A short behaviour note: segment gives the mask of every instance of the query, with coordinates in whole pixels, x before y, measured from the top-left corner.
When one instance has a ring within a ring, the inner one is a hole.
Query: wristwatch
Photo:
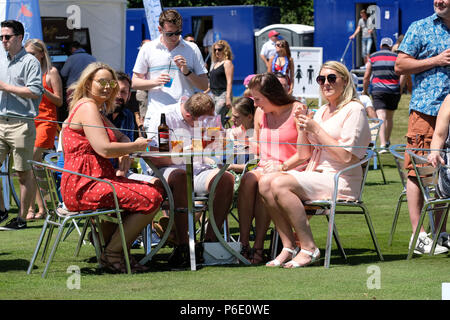
[[[190,70],[189,69],[188,73],[184,74],[183,72],[183,75],[187,77],[188,76],[193,72]]]

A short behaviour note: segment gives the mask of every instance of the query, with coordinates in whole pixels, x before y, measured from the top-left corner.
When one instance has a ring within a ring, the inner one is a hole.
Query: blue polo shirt
[[[33,55],[29,54],[22,48],[14,57],[6,56],[3,60],[0,56],[0,80],[11,85],[25,87],[29,88],[33,94],[40,96],[40,97],[36,99],[24,98],[18,95],[6,92],[0,90],[0,115],[8,116],[20,116],[33,118],[38,115],[38,109],[41,98],[44,91],[42,84],[42,79],[40,63]]]
[[[413,22],[408,29],[403,40],[398,49],[399,51],[409,55],[419,60],[434,57],[450,47],[450,30],[436,13],[426,18]],[[422,113],[436,117],[445,98],[450,92],[450,84],[449,80],[450,66],[444,67],[436,67],[414,75],[413,80],[413,90],[410,105],[410,111],[415,110]]]

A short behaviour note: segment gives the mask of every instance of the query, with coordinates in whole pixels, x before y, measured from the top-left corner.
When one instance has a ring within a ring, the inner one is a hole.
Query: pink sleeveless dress
[[[120,208],[127,212],[135,212],[144,214],[148,214],[158,209],[163,200],[162,193],[163,191],[151,184],[116,176],[115,171],[110,161],[95,152],[85,135],[83,130],[76,130],[65,126],[63,134],[63,145],[65,161],[64,168],[69,170],[109,181],[114,185],[117,195]],[[113,194],[110,186],[105,183],[96,181],[79,176],[67,173],[62,173],[61,190],[64,203],[70,211],[94,210],[101,208],[110,208],[114,207],[114,203]],[[109,139],[113,142],[117,141],[112,129],[106,128]],[[70,122],[78,109],[83,103],[77,105],[68,120]]]

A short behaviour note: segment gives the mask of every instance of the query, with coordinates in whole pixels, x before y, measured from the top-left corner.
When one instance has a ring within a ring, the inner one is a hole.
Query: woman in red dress
[[[153,217],[158,210],[163,199],[161,187],[154,184],[132,180],[117,175],[111,163],[108,158],[119,158],[120,163],[128,163],[127,155],[133,152],[145,150],[149,141],[143,138],[139,138],[132,142],[118,130],[111,130],[115,126],[107,119],[105,114],[112,111],[114,107],[114,102],[118,89],[117,77],[114,70],[104,63],[94,62],[87,66],[76,83],[71,86],[73,90],[68,119],[63,126],[63,134],[62,141],[65,161],[64,168],[73,171],[110,181],[114,186],[117,193],[120,208],[124,210],[123,221],[126,240],[129,250],[132,243],[144,227],[152,222]],[[62,173],[61,192],[66,207],[71,211],[92,210],[114,206],[113,193],[107,184],[67,173]],[[125,272],[120,234],[116,224],[104,223],[101,227],[107,244],[101,258],[101,264],[112,271]],[[131,259],[133,271],[143,271],[143,267]]]

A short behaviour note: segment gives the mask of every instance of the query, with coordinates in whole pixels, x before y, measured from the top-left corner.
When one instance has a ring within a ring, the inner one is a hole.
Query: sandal
[[[268,267],[279,267],[283,265],[283,262],[276,258],[275,259],[270,261],[265,265]],[[292,249],[285,247],[283,247],[282,251],[286,251],[290,253],[291,255],[291,262],[292,260],[296,255],[298,251],[298,248]]]
[[[253,254],[251,259],[251,263],[254,265],[257,265],[265,262],[266,260],[264,253],[264,248],[254,248],[253,250]]]
[[[302,249],[301,248],[300,253],[303,253],[310,257],[311,259],[308,263],[302,264],[301,264],[294,260],[292,260],[288,262],[284,265],[284,268],[289,269],[294,268],[305,267],[309,265],[317,263],[319,258],[320,258],[320,251],[317,247],[314,252],[308,250]]]
[[[45,212],[39,213],[38,211],[38,213],[34,215],[34,220],[36,220],[45,219],[46,215],[46,213]]]
[[[136,273],[147,272],[151,269],[150,268],[144,265],[141,265],[138,261],[133,255],[129,254],[130,265],[132,273]]]
[[[105,249],[100,258],[100,263],[102,267],[114,273],[125,273],[127,272],[124,259],[122,252],[113,252],[106,249]]]
[[[250,261],[251,257],[250,246],[248,245],[243,245],[241,249],[240,254],[246,259]]]
[[[26,221],[31,221],[35,219],[35,212],[31,210],[29,210],[26,217]]]

